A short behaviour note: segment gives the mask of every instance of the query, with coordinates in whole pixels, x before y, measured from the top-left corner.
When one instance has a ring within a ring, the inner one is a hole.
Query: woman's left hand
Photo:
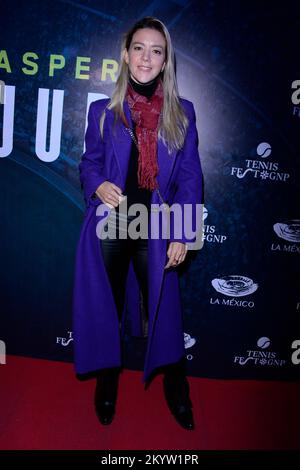
[[[171,267],[177,266],[184,261],[187,251],[187,246],[185,243],[177,242],[171,242],[168,248],[167,255],[169,259],[164,269]]]

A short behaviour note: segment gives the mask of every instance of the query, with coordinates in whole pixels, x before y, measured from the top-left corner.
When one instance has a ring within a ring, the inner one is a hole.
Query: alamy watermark
[[[6,345],[4,341],[2,340],[0,340],[0,364],[6,364]]]
[[[4,104],[5,96],[5,82],[1,80],[0,81],[0,104]]]
[[[151,204],[151,211],[143,204],[136,203],[127,207],[127,197],[120,204],[118,208],[118,213],[113,207],[110,211],[109,217],[105,217],[108,211],[108,205],[101,203],[97,208],[96,215],[102,217],[96,227],[96,233],[98,238],[102,240],[107,239],[136,239],[140,238],[145,239],[165,239],[175,241],[184,241],[187,245],[189,250],[200,250],[203,244],[203,204],[181,204],[175,203],[170,206],[166,204]]]

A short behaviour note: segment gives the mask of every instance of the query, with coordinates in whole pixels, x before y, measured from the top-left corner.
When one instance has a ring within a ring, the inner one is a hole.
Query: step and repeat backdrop
[[[72,361],[73,353],[72,318],[72,289],[76,246],[83,217],[84,203],[79,181],[78,165],[82,154],[88,106],[94,100],[111,96],[118,72],[121,35],[139,18],[150,15],[159,17],[169,28],[175,47],[180,94],[193,102],[196,110],[200,152],[204,176],[204,244],[201,250],[191,253],[187,262],[179,269],[184,319],[184,336],[189,374],[200,377],[298,380],[300,376],[300,215],[299,166],[300,134],[299,3],[288,1],[276,6],[275,2],[187,0],[145,1],[95,0],[69,1],[31,0],[23,2],[12,0],[1,7],[0,28],[1,131],[0,162],[0,269],[1,309],[0,340],[5,353],[53,360]],[[124,344],[125,367],[138,370],[143,368],[146,340],[126,334]]]

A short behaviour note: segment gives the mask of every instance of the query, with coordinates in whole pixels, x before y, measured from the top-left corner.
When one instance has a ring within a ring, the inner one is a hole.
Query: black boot
[[[163,381],[163,385],[166,402],[171,412],[180,426],[188,430],[194,430],[194,422],[192,410],[192,403],[189,396],[189,385],[185,371],[185,358],[176,363],[166,366]]]
[[[119,376],[120,370],[116,367],[112,368],[104,369],[98,373],[97,378],[94,399],[95,410],[98,418],[101,424],[106,425],[110,424],[114,417],[117,398]]]

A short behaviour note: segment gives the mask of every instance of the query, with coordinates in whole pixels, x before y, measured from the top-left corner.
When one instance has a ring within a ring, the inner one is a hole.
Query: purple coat
[[[109,180],[124,190],[128,164],[132,142],[130,137],[123,124],[119,123],[113,128],[114,117],[112,111],[106,110],[103,140],[100,135],[99,122],[102,112],[108,103],[108,99],[91,102],[88,117],[88,126],[85,137],[86,149],[79,167],[87,207],[77,249],[74,285],[73,308],[73,317],[75,368],[77,373],[85,373],[108,367],[121,366],[121,338],[117,312],[102,256],[100,242],[96,234],[96,226],[101,218],[96,215],[97,206],[102,203],[100,199],[93,200],[91,196],[102,182]],[[148,239],[148,260],[149,318],[147,348],[144,366],[144,381],[148,380],[151,373],[155,368],[179,360],[184,354],[184,339],[177,268],[164,269],[167,259],[168,239]],[[189,120],[189,125],[184,147],[181,151],[169,154],[165,145],[158,140],[158,157],[159,173],[157,179],[162,198],[169,203],[183,203],[201,204],[202,176],[198,150],[198,138],[195,120],[195,112],[191,102],[180,99]],[[132,264],[130,263],[126,288],[126,303],[125,308],[129,316],[131,334],[137,336],[142,335],[139,306],[139,287]],[[157,191],[153,191],[151,204],[162,204]],[[125,101],[124,111],[130,124],[131,120],[129,108]],[[175,239],[171,234],[170,240],[189,241],[183,237]],[[107,207],[107,214],[101,221],[105,220],[110,211]]]

